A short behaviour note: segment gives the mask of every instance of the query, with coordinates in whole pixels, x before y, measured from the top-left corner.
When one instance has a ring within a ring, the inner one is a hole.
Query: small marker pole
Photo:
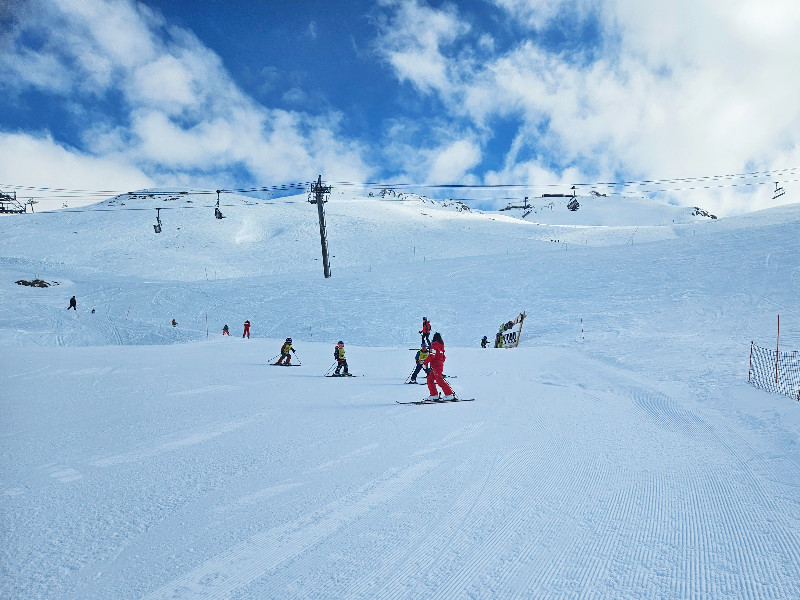
[[[780,323],[780,318],[778,314],[778,329],[777,333],[776,354],[776,363],[775,380],[778,384],[778,374],[779,352],[779,345]]]

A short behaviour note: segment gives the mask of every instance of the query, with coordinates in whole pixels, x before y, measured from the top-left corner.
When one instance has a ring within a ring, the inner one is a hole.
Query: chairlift
[[[219,207],[220,205],[220,196],[221,190],[216,190],[217,195],[217,199],[214,212],[215,218],[220,219],[224,218],[224,217]]]
[[[784,188],[779,186],[779,182],[775,182],[775,187],[774,194],[772,199],[774,200],[784,195],[785,194],[785,190]]]
[[[162,223],[160,219],[160,208],[156,208],[157,212],[157,223],[153,225],[155,233],[161,233],[162,229]]]

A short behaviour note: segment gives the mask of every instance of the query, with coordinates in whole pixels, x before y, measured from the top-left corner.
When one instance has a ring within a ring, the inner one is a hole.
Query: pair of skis
[[[457,397],[451,400],[446,400],[440,396],[438,399],[434,400],[424,399],[424,400],[404,402],[396,401],[396,403],[401,404],[419,405],[428,404],[439,404],[457,402],[465,402],[474,401],[474,398],[459,398]]]

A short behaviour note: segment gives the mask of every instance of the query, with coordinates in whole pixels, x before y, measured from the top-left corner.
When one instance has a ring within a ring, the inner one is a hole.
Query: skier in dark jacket
[[[431,370],[423,364],[429,355],[429,349],[426,344],[422,343],[420,348],[415,355],[416,367],[409,381],[410,384],[417,383],[416,378],[420,371],[424,368],[427,376]]]
[[[487,336],[483,336],[482,340],[481,341],[481,346],[482,348],[486,348],[488,345],[488,340]]]
[[[72,309],[76,311],[76,298],[74,295],[70,298],[69,305],[67,309],[67,310]]]
[[[337,362],[337,366],[334,372],[334,375],[340,375],[340,371],[343,367],[343,375],[349,375],[348,366],[345,356],[345,350],[344,346],[343,341],[340,340],[337,344],[334,349],[334,357]]]

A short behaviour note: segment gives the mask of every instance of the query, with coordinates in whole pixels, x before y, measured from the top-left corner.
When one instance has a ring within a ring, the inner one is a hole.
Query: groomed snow
[[[0,217],[0,534],[0,598],[800,598],[800,403],[747,385],[749,342],[774,347],[778,313],[781,317],[781,349],[800,349],[800,204],[714,221],[661,205],[650,219],[639,200],[582,198],[578,213],[554,209],[547,224],[415,199],[383,201],[335,193],[326,206],[333,278],[323,279],[316,211],[302,196],[264,202],[223,196],[224,220],[213,219],[214,198],[186,195],[171,200],[117,198],[82,210]],[[426,387],[402,384],[411,371],[422,316],[427,316],[447,342],[446,370],[457,393],[475,402],[418,406],[396,404],[428,395]],[[479,339],[526,310],[521,348],[481,350]],[[345,342],[353,379],[324,378],[338,339]],[[290,335],[302,366],[288,369],[267,365]],[[13,284],[36,277],[58,285],[40,289]],[[162,234],[154,234],[155,206],[161,206]],[[252,339],[240,338],[245,318],[252,322]],[[74,293],[79,310],[65,310]],[[233,336],[220,336],[226,322]]]

